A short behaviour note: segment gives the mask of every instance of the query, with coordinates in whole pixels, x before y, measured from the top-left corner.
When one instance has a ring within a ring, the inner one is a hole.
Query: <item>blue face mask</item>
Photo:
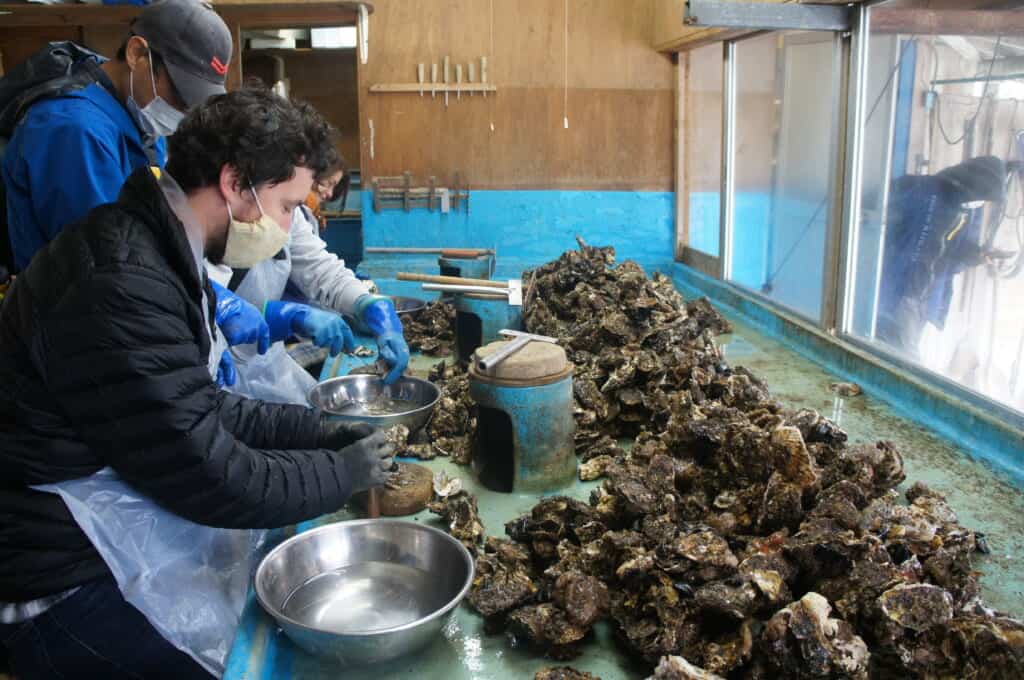
[[[171,106],[157,94],[155,86],[155,79],[150,56],[147,60],[149,68],[154,98],[144,108],[140,108],[134,98],[134,71],[130,75],[130,93],[126,103],[126,107],[133,119],[147,137],[167,137],[173,133],[185,115]]]

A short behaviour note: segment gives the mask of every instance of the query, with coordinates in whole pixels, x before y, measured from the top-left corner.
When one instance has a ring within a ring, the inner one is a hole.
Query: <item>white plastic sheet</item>
[[[260,551],[266,538],[266,531],[220,529],[199,525],[162,508],[119,478],[112,469],[106,468],[86,478],[35,487],[61,496],[79,526],[110,568],[125,599],[142,613],[164,638],[189,655],[210,672],[220,678],[243,609],[249,584],[260,557]]]

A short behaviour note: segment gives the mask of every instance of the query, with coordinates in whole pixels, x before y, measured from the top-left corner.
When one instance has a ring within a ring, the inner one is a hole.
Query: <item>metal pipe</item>
[[[484,358],[479,360],[477,365],[478,369],[485,374],[490,374],[493,368],[523,348],[532,341],[533,338],[521,336],[516,338],[503,347]]]
[[[1024,72],[1020,73],[1015,73],[998,76],[943,79],[931,81],[931,86],[953,84],[963,84],[983,82],[985,83],[992,82],[1024,79]]]
[[[861,225],[862,188],[866,107],[866,89],[868,77],[869,56],[870,10],[866,5],[858,5],[852,13],[853,27],[851,38],[849,101],[847,107],[846,142],[846,165],[845,182],[843,190],[844,210],[842,225],[839,285],[840,291],[837,323],[839,334],[844,336],[851,332],[853,313],[856,306],[856,290],[855,285]],[[874,324],[872,320],[872,338]]]
[[[736,43],[731,41],[724,43],[723,60],[723,115],[721,173],[719,267],[719,278],[724,281],[732,279],[732,263],[735,175],[734,162],[736,119]]]

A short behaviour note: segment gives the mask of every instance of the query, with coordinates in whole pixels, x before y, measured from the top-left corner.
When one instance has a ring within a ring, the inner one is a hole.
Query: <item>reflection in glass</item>
[[[1024,61],[1024,40],[1008,37],[895,34],[889,25],[886,33],[873,33],[869,40],[869,82],[867,90],[862,205],[853,258],[854,287],[846,330],[991,398],[1024,411],[1024,377],[1021,364],[1024,341],[1024,210],[1021,198],[1021,160],[1024,155],[1024,86],[1018,65]]]
[[[723,86],[723,50],[721,45],[716,44],[696,49],[689,53],[688,91],[686,100],[687,112],[687,133],[691,137],[687,140],[689,203],[689,246],[714,256],[719,255],[720,216],[722,108]]]
[[[830,184],[834,162],[832,148],[838,135],[833,100],[835,47],[833,35],[821,33],[774,33],[737,43],[737,83],[732,280],[770,297],[811,319],[820,318],[826,235],[831,208]]]

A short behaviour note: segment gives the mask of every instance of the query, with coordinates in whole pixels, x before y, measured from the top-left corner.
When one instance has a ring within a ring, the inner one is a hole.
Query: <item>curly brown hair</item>
[[[297,167],[309,168],[318,180],[338,163],[338,153],[333,142],[337,131],[308,103],[284,99],[265,88],[249,86],[213,97],[187,114],[168,141],[167,171],[186,192],[218,183],[222,167],[228,165],[236,169],[241,180],[256,187],[284,182],[292,178]]]

